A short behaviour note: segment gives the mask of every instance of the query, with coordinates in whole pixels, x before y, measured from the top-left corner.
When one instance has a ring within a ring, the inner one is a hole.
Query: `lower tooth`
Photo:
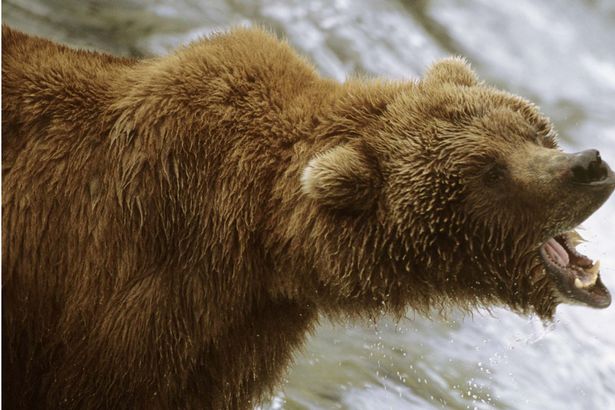
[[[589,274],[589,276],[584,276],[582,279],[578,277],[575,278],[575,282],[574,283],[577,288],[588,288],[594,286],[597,281],[598,275],[597,271]]]
[[[600,266],[600,262],[601,261],[597,260],[596,261],[593,265],[593,266],[588,269],[587,268],[587,272],[592,274],[596,274],[599,272]]]

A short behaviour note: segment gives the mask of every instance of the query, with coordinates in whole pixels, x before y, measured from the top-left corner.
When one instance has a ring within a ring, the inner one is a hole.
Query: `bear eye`
[[[505,166],[499,163],[494,163],[489,166],[484,175],[485,184],[489,186],[495,185],[503,180],[506,174],[507,170]]]

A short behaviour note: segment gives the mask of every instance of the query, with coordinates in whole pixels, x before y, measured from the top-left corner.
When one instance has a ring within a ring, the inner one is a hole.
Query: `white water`
[[[313,61],[323,74],[342,80],[354,72],[402,78],[418,75],[433,59],[453,53],[467,56],[483,79],[535,100],[556,123],[565,146],[572,150],[595,148],[615,167],[615,3],[607,0],[576,1],[488,0],[377,1],[371,0],[300,1],[194,0],[169,1],[119,0],[106,1],[12,0],[3,2],[3,22],[65,42],[123,54],[144,55],[162,53],[176,45],[233,24],[263,24],[280,33]],[[289,373],[288,380],[269,407],[295,409],[584,409],[615,410],[615,307],[600,311],[579,307],[560,307],[555,324],[545,328],[538,320],[519,317],[500,309],[467,317],[428,320],[409,313],[407,319],[395,324],[385,318],[378,323],[342,327],[323,324]],[[602,281],[615,292],[615,197],[585,223],[587,243],[580,250],[602,260]]]

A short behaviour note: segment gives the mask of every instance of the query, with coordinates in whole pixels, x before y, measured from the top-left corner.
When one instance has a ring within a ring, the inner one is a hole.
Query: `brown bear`
[[[257,405],[275,385],[319,316],[360,318],[386,312],[399,315],[409,308],[424,312],[433,308],[505,305],[516,311],[551,318],[558,303],[565,301],[606,308],[611,297],[599,278],[597,263],[575,251],[575,228],[605,201],[615,187],[615,176],[595,150],[569,155],[558,149],[552,124],[529,101],[483,84],[464,61],[455,57],[435,63],[420,81],[350,80],[342,84],[322,77],[286,44],[259,29],[237,29],[196,42],[162,58],[134,60],[72,49],[2,27],[2,142],[3,398],[8,409],[244,409]]]

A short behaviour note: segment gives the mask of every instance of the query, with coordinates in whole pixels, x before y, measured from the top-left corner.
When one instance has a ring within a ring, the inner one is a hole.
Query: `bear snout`
[[[572,159],[570,168],[572,181],[576,183],[587,184],[599,183],[604,181],[608,185],[615,185],[615,179],[612,171],[606,162],[602,160],[599,151],[594,149],[590,149],[572,155]]]
[[[525,160],[530,170],[543,178],[567,185],[572,189],[578,192],[579,188],[583,191],[598,191],[611,193],[615,188],[615,174],[609,166],[607,162],[603,160],[598,150],[593,149],[590,149],[575,153],[565,153],[560,151],[550,152],[551,150],[541,152],[538,156],[533,157],[530,155]]]

